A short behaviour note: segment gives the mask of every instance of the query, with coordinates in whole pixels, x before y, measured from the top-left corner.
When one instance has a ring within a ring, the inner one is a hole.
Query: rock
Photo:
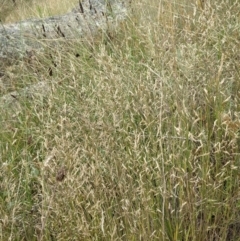
[[[81,2],[79,1],[78,5],[70,12],[66,14],[42,19],[30,19],[12,24],[8,24],[0,26],[0,62],[4,65],[5,61],[9,66],[9,61],[20,57],[27,56],[32,52],[36,53],[44,49],[44,47],[53,44],[55,45],[58,40],[65,40],[83,38],[88,36],[92,37],[100,31],[109,31],[109,30],[117,27],[120,22],[124,20],[127,16],[128,9],[130,5],[130,0],[84,0]],[[51,88],[49,82],[38,82],[40,83],[12,92],[0,97],[0,107],[5,109],[10,107],[14,107],[13,110],[19,109],[21,101],[25,98],[34,98],[43,97],[49,94]],[[4,74],[4,70],[0,69],[0,79]]]
[[[8,24],[0,26],[0,60],[22,56],[33,50],[41,50],[47,44],[54,42],[58,39],[74,39],[87,36],[92,36],[103,30],[104,31],[117,26],[119,22],[126,18],[128,5],[127,0],[83,0],[70,12],[66,14],[58,16],[55,16],[43,19],[30,19],[12,24]]]

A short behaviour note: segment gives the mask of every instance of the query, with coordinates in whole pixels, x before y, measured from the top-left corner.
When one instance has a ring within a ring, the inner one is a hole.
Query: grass
[[[2,95],[39,81],[51,81],[51,93],[48,97],[27,99],[21,102],[21,108],[13,112],[2,107],[0,119],[0,156],[1,160],[0,171],[0,240],[121,240],[218,241],[240,241],[240,194],[239,183],[240,120],[239,89],[240,5],[237,0],[213,1],[163,1],[153,0],[134,2],[132,16],[115,32],[97,37],[93,42],[67,42],[61,48],[49,49],[41,56],[37,56],[30,62],[24,59],[7,68]]]
[[[39,1],[35,0],[0,0],[0,18],[2,22],[7,23],[13,23],[18,21],[27,19],[32,18],[42,18],[50,16],[55,15],[63,14],[69,11],[71,11],[72,8],[76,6],[76,1],[72,0],[65,1],[55,0],[43,0]]]

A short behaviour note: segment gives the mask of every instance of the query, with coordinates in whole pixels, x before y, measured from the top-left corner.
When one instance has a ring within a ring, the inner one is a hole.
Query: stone
[[[128,0],[123,1],[119,0],[84,0],[81,2],[79,1],[78,5],[70,12],[66,14],[42,19],[29,19],[17,23],[4,25],[0,26],[0,60],[11,58],[21,57],[22,56],[29,52],[43,49],[45,45],[60,39],[73,39],[96,35],[100,31],[105,31],[109,28],[117,27],[118,23],[125,19],[127,15]]]

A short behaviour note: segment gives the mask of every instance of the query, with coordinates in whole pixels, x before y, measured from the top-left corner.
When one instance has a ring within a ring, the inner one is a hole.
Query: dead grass
[[[239,240],[240,231],[239,180],[240,120],[239,97],[239,72],[238,68],[240,32],[239,12],[240,8],[238,1],[207,1],[201,6],[202,1],[154,1],[142,1],[133,2],[133,13],[127,22],[117,31],[108,36],[99,36],[94,43],[68,43],[59,49],[52,49],[30,65],[19,63],[17,73],[9,78],[17,89],[23,88],[18,82],[30,84],[38,79],[51,81],[51,94],[46,98],[39,98],[22,101],[22,108],[13,114],[5,109],[1,109],[0,176],[0,192],[1,240],[157,240],[222,241]]]
[[[77,5],[76,0],[63,1],[59,0],[43,0],[39,1],[35,0],[22,0],[12,1],[8,0],[8,1],[1,0],[0,3],[1,8],[0,13],[0,18],[1,16],[3,22],[8,23],[12,23],[30,18],[43,18],[55,15],[58,15],[63,14],[69,11],[71,11],[71,9]]]

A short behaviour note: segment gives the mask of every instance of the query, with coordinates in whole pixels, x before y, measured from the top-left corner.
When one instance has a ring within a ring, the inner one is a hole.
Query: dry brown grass
[[[74,7],[75,7],[77,3],[76,0],[63,1],[59,0],[43,0],[39,1],[35,0],[18,0],[14,2],[17,4],[15,4],[9,0],[7,1],[1,0],[0,3],[1,8],[2,8],[0,12],[2,16],[5,23],[12,23],[30,18],[42,18],[50,16],[63,14],[69,11]]]
[[[5,109],[1,109],[0,176],[0,225],[2,232],[1,240],[141,240],[238,241],[240,236],[239,167],[240,142],[239,137],[240,121],[239,94],[240,88],[238,64],[240,40],[239,3],[235,1],[203,1],[152,1],[133,2],[133,13],[127,22],[121,25],[121,29],[107,36],[103,34],[90,43],[68,43],[59,49],[50,49],[30,65],[20,63],[14,67],[17,72],[9,78],[16,90],[39,79],[51,81],[51,94],[46,98],[38,98],[21,101],[22,109],[13,114]]]

